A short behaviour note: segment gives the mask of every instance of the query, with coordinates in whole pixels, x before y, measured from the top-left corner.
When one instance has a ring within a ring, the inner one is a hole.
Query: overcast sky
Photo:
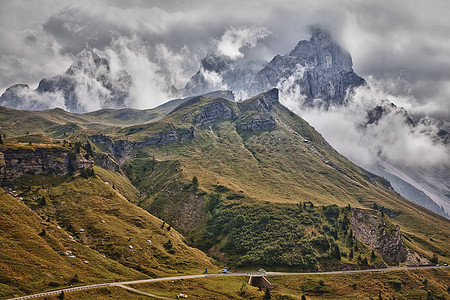
[[[173,84],[181,88],[193,73],[198,70],[200,59],[209,51],[222,47],[237,57],[248,47],[246,54],[254,58],[269,60],[276,54],[285,54],[294,48],[299,40],[309,39],[308,29],[310,25],[320,24],[331,29],[334,39],[351,53],[356,73],[382,87],[395,104],[405,107],[411,114],[428,114],[448,121],[450,109],[450,22],[448,16],[450,9],[450,1],[445,0],[425,1],[317,1],[301,1],[297,0],[281,1],[195,1],[169,0],[151,1],[75,1],[45,0],[39,1],[5,0],[1,2],[0,19],[0,93],[14,83],[27,83],[34,89],[42,78],[60,74],[69,67],[76,54],[88,44],[103,51],[113,51],[118,48],[117,40],[133,41],[139,52],[149,60],[149,66],[163,65],[170,72]],[[227,40],[227,33],[241,32],[237,39]]]

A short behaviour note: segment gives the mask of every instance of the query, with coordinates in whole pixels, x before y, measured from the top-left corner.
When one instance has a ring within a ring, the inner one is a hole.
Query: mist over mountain
[[[244,99],[250,95],[256,95],[266,90],[277,86],[285,80],[290,79],[294,80],[291,84],[299,87],[303,96],[311,103],[321,100],[325,106],[332,104],[340,104],[344,102],[347,91],[364,84],[364,80],[353,72],[351,55],[333,42],[330,32],[319,27],[312,27],[310,41],[300,41],[297,46],[286,56],[277,55],[270,62],[235,60],[225,55],[209,55],[202,60],[201,68],[190,80],[183,91],[186,95],[200,94],[214,90],[228,88],[235,92],[237,99]]]
[[[143,97],[159,93],[162,102],[168,100],[169,95],[177,95],[176,89],[158,68],[154,67],[157,77],[152,76],[150,62],[139,64],[143,57],[138,57],[131,53],[129,49],[130,45],[122,45],[118,42],[113,48],[102,51],[88,46],[78,53],[70,67],[62,74],[42,79],[35,90],[31,90],[27,84],[17,84],[8,88],[0,98],[0,105],[12,108],[30,110],[40,110],[58,107],[71,112],[81,113],[106,108],[140,107],[139,101],[143,101]]]
[[[440,129],[436,121],[429,117],[421,119],[415,124],[404,108],[396,106],[375,86],[358,76],[352,69],[352,59],[349,53],[333,42],[330,32],[319,27],[312,27],[310,41],[302,41],[286,56],[277,55],[263,68],[255,76],[252,72],[252,83],[248,85],[248,77],[242,75],[238,68],[232,68],[216,57],[213,63],[207,64],[211,57],[204,58],[202,68],[188,83],[184,92],[206,92],[222,86],[229,88],[229,82],[233,82],[231,89],[238,95],[257,93],[265,89],[276,87],[280,90],[280,99],[282,103],[310,122],[341,152],[358,164],[370,170],[393,180],[393,187],[404,196],[448,218],[450,210],[449,192],[450,162],[450,150],[446,141],[447,131]],[[217,78],[213,85],[202,73],[204,65],[208,66],[208,76]],[[240,80],[241,85],[235,83]]]
[[[353,65],[351,56],[332,40],[331,34],[328,30],[324,30],[319,27],[311,27],[311,37],[309,41],[300,41],[294,49],[287,55],[283,56],[277,55],[257,74],[250,90],[251,93],[258,93],[267,88],[284,84],[286,80],[292,80],[288,84],[298,87],[305,101],[309,104],[319,101],[322,103],[313,103],[328,106],[334,104],[340,104],[344,103],[347,92],[352,92],[353,89],[364,84],[365,80],[355,74],[352,68]]]
[[[226,57],[214,55],[209,55],[202,60],[202,64],[200,69],[188,82],[185,87],[181,92],[186,95],[197,95],[216,90],[225,89],[229,89],[233,91],[236,98],[240,100],[248,98],[250,96],[251,86],[255,82],[257,73],[267,64],[263,61],[246,61],[241,63]]]
[[[0,99],[0,104],[11,108],[31,110],[39,110],[59,107],[69,111],[78,113],[95,110],[102,108],[122,108],[127,106],[127,99],[132,82],[131,76],[125,70],[112,70],[108,59],[104,57],[100,57],[98,51],[88,48],[79,53],[75,61],[67,70],[64,74],[54,76],[50,78],[45,78],[40,81],[37,89],[32,91],[28,85],[17,85],[10,87]]]

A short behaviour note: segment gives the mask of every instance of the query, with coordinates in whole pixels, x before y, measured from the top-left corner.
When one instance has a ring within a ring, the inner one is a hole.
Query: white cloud
[[[160,66],[167,72],[172,84],[178,89],[183,88],[192,76],[198,71],[198,67],[200,63],[200,59],[197,55],[192,53],[185,44],[177,53],[164,44],[161,43],[156,45],[156,58]]]
[[[31,108],[37,110],[56,108],[57,107],[65,109],[64,98],[61,92],[53,93],[38,93],[28,88],[24,87],[15,87],[18,96],[23,100],[19,103],[17,103],[17,109],[29,109]]]
[[[75,87],[75,92],[77,96],[78,100],[78,104],[81,111],[94,111],[102,108],[103,106],[104,100],[110,96],[110,92],[96,80],[86,74],[82,73],[77,73],[74,77],[77,83]]]
[[[217,43],[217,52],[222,55],[226,56],[233,60],[239,58],[243,57],[242,49],[246,47],[249,48],[256,46],[258,40],[263,39],[268,36],[270,32],[267,28],[263,27],[253,26],[248,27],[242,27],[236,28],[232,27],[228,28]]]
[[[207,70],[202,67],[200,71],[203,76],[203,77],[208,84],[211,88],[211,90],[226,90],[229,88],[226,83],[223,82],[223,79],[221,75],[216,72]]]
[[[160,66],[149,60],[149,47],[136,36],[131,38],[121,37],[114,41],[112,45],[105,50],[112,63],[112,68],[118,70],[122,69],[127,71],[132,77],[133,81],[133,85],[130,93],[128,106],[141,109],[150,108],[163,103],[171,98],[170,83],[162,74]]]
[[[290,79],[285,80],[279,87],[289,87],[288,92],[281,90],[280,95],[280,101],[297,113],[314,126],[334,148],[356,163],[365,167],[370,167],[378,161],[380,157],[394,163],[399,163],[406,166],[431,168],[444,165],[450,168],[450,147],[435,142],[434,137],[438,130],[436,123],[431,117],[423,118],[415,127],[411,127],[406,121],[403,111],[399,109],[394,109],[386,114],[377,122],[364,126],[367,122],[367,111],[380,104],[383,99],[398,98],[389,96],[382,90],[378,89],[376,84],[371,84],[369,77],[369,88],[363,87],[358,88],[353,96],[349,97],[347,105],[341,106],[331,106],[328,111],[315,107],[301,107],[302,99],[298,94],[299,91],[289,85]]]

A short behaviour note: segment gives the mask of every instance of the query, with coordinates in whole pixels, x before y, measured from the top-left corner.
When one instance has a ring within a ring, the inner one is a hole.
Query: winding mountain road
[[[386,272],[398,270],[411,270],[435,268],[447,268],[447,266],[422,266],[420,267],[398,267],[379,269],[353,270],[345,271],[307,272],[309,273],[282,272],[252,272],[240,273],[218,274],[209,274],[187,275],[182,276],[166,277],[147,279],[130,281],[95,284],[64,288],[41,293],[13,298],[8,300],[16,300],[29,299],[53,295],[57,295],[64,291],[64,293],[73,292],[83,290],[93,289],[118,286],[129,290],[135,292],[152,297],[162,299],[168,299],[166,298],[146,293],[140,291],[132,288],[126,287],[126,285],[166,281],[171,281],[185,279],[207,278],[214,277],[224,277],[231,276],[235,277],[242,276],[252,277],[261,276],[279,276],[302,275],[321,275],[336,274],[357,273]]]

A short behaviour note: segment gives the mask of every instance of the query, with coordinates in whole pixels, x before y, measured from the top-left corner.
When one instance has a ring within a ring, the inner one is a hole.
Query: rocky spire
[[[317,45],[323,48],[331,46],[333,42],[332,40],[331,33],[327,30],[325,30],[318,26],[314,26],[310,28],[311,33],[311,37],[309,41],[312,44]]]
[[[282,85],[289,79],[290,85],[296,85],[300,87],[300,91],[306,98],[306,103],[317,103],[317,100],[326,106],[333,104],[340,104],[344,102],[347,91],[365,83],[364,79],[355,74],[352,68],[352,59],[349,53],[333,42],[330,32],[319,27],[312,27],[310,41],[302,40],[296,46],[288,55],[282,56],[278,55],[264,68],[256,75],[251,88],[251,94],[257,94],[265,90]],[[304,70],[298,73],[299,68]]]

